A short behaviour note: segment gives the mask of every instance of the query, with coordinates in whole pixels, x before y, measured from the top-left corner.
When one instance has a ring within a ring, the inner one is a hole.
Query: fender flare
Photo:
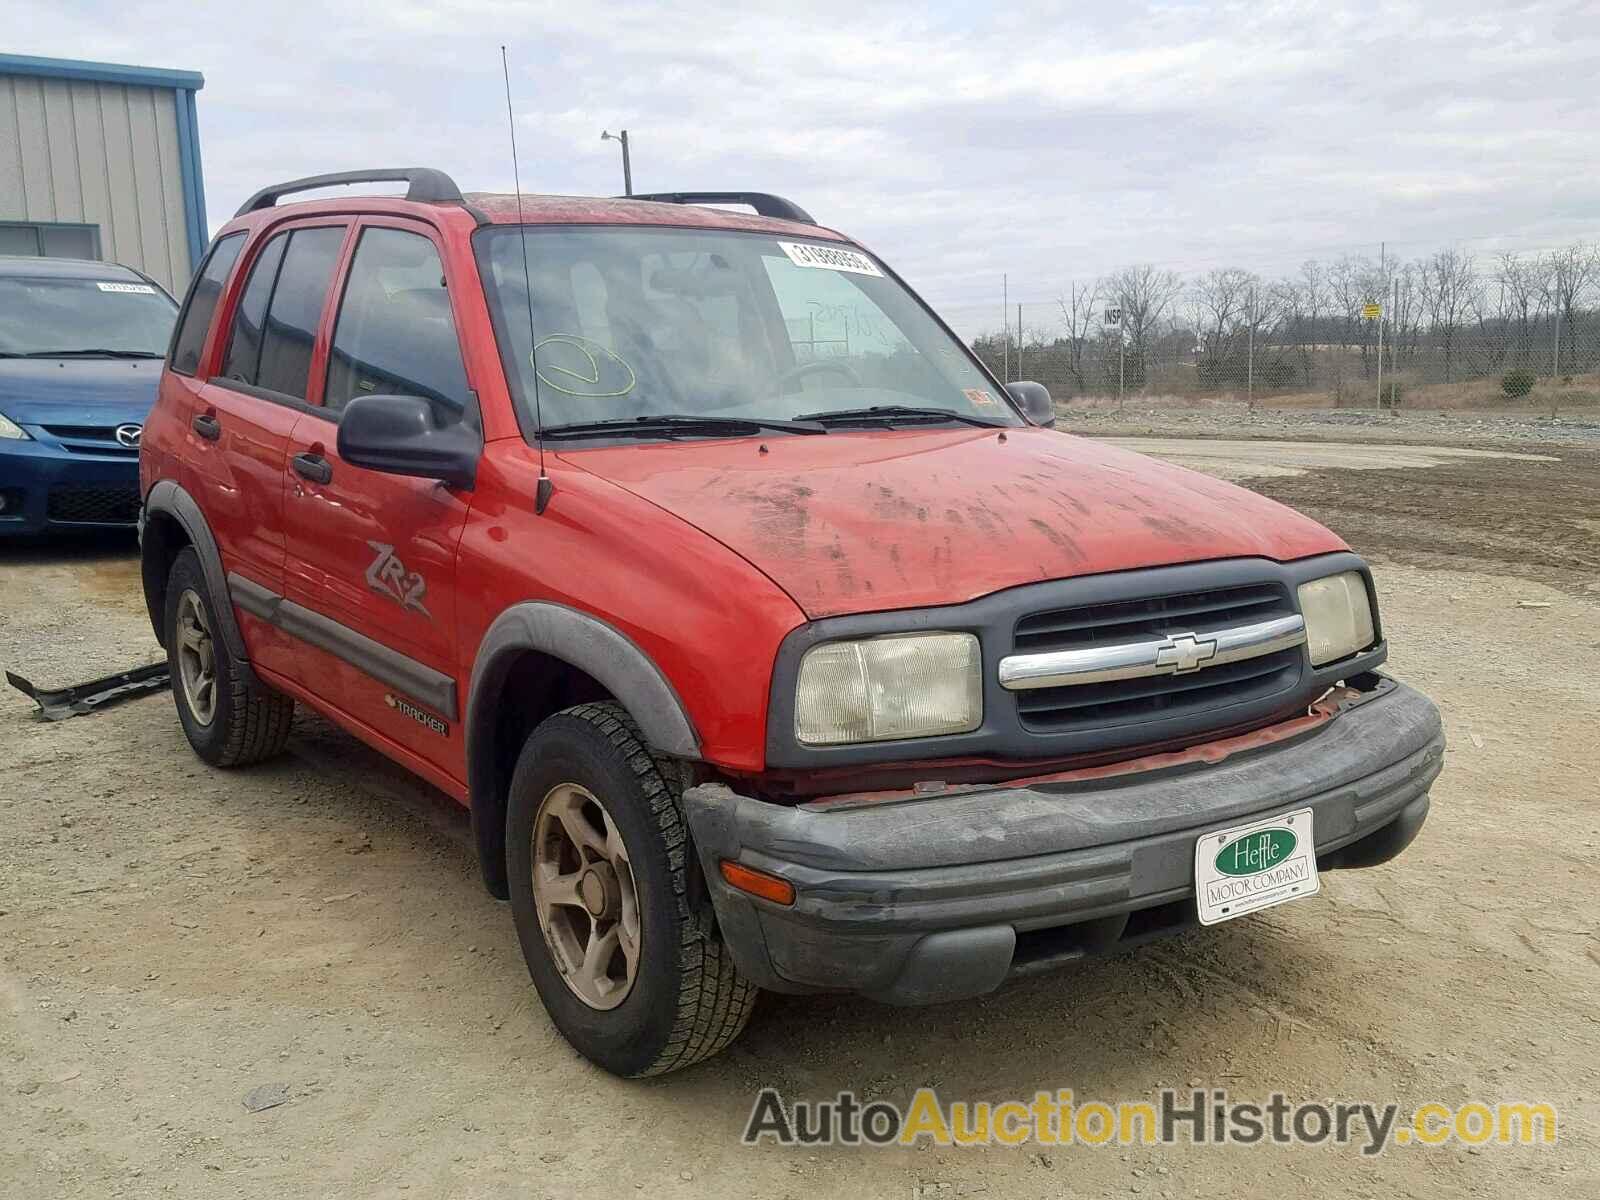
[[[558,603],[529,601],[510,606],[495,619],[481,641],[471,675],[465,721],[467,767],[473,833],[486,885],[495,896],[505,896],[503,799],[497,793],[493,706],[517,656],[526,651],[540,652],[584,672],[601,684],[631,715],[647,744],[661,752],[682,759],[699,759],[701,742],[682,702],[669,680],[645,651],[620,630],[585,613]]]
[[[183,529],[199,560],[224,641],[237,662],[248,665],[249,657],[237,621],[218,546],[198,504],[179,484],[171,480],[161,480],[152,487],[146,499],[141,517],[141,532],[150,514],[161,513],[172,517]],[[147,582],[147,606],[158,640],[162,640],[161,615],[154,610]]]

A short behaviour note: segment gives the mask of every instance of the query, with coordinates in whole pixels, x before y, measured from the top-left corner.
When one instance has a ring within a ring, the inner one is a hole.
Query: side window
[[[244,290],[235,310],[229,342],[221,374],[228,379],[253,385],[256,381],[266,311],[290,235],[282,232],[272,238],[255,260]]]
[[[368,228],[362,233],[350,270],[334,332],[323,404],[336,412],[355,397],[374,394],[401,394],[428,399],[440,426],[461,421],[468,408],[469,390],[439,255],[433,241],[419,234],[391,228]]]
[[[292,230],[266,316],[256,379],[257,386],[304,400],[306,394],[314,339],[346,232],[342,226]]]
[[[171,360],[172,370],[191,376],[197,368],[204,342],[227,278],[244,244],[245,234],[241,232],[229,235],[217,241],[191,286],[174,338]]]

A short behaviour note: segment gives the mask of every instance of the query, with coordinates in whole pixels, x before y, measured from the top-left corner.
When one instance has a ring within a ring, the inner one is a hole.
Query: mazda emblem
[[[124,424],[116,427],[114,434],[116,442],[124,448],[133,449],[139,449],[142,433],[142,426],[137,424]]]

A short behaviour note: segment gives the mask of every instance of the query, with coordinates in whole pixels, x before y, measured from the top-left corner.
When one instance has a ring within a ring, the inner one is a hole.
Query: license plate
[[[1204,925],[1211,925],[1318,893],[1319,887],[1313,832],[1313,810],[1306,808],[1268,819],[1203,834],[1197,841],[1195,853],[1195,888],[1199,920]]]

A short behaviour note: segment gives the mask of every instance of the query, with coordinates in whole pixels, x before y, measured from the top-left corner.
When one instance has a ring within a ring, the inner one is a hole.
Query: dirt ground
[[[852,999],[764,997],[744,1038],[719,1059],[652,1083],[617,1082],[577,1058],[552,1029],[527,981],[507,912],[481,889],[460,814],[407,788],[348,737],[302,715],[290,756],[247,772],[213,772],[190,754],[165,694],[58,724],[34,724],[21,694],[0,692],[0,1192],[17,1197],[684,1197],[1433,1196],[1579,1197],[1600,1194],[1600,817],[1594,782],[1600,775],[1600,450],[1516,439],[1517,458],[1445,455],[1374,466],[1371,445],[1318,455],[1248,482],[1327,521],[1375,563],[1394,672],[1441,703],[1451,746],[1427,827],[1400,860],[1370,871],[1329,873],[1319,897],[947,1007],[899,1011]],[[949,1099],[1002,1099],[1070,1086],[1079,1099],[1143,1100],[1163,1085],[1225,1086],[1235,1098],[1363,1098],[1400,1103],[1547,1100],[1559,1107],[1561,1140],[1554,1148],[1397,1148],[1372,1161],[1336,1148],[977,1149],[961,1151],[744,1148],[737,1141],[758,1087],[771,1083],[792,1099],[856,1092],[903,1102],[923,1084]],[[0,552],[0,664],[53,686],[154,658],[131,541]],[[1292,465],[1293,450],[1176,444],[1163,452],[1238,477],[1260,463]],[[252,1114],[242,1098],[261,1085],[284,1087],[287,1103]]]

